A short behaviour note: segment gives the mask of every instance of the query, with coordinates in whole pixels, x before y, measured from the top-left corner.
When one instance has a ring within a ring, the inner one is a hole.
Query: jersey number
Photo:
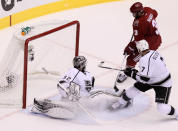
[[[152,22],[152,26],[156,29],[155,32],[158,36],[160,34],[157,28],[157,23],[153,18]]]
[[[145,66],[144,68],[143,66],[141,71],[142,73],[145,69]]]
[[[157,23],[153,18],[152,23],[153,28],[157,29],[155,31],[155,32],[158,36],[160,34],[157,28]],[[138,30],[134,30],[134,36],[137,36],[138,34]]]

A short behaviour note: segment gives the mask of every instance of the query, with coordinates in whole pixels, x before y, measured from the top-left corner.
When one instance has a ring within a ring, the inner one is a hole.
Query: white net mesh
[[[31,102],[34,97],[41,96],[50,95],[49,91],[53,90],[57,91],[56,87],[58,75],[65,72],[72,67],[72,60],[75,55],[76,47],[76,30],[77,26],[75,24],[63,29],[52,33],[47,33],[47,35],[34,40],[30,41],[28,47],[30,50],[28,56],[30,60],[33,56],[34,60],[28,62],[28,75],[27,87],[28,91],[27,96],[28,96],[27,100]],[[26,39],[40,34],[50,30],[68,23],[68,21],[56,21],[54,22],[42,22],[42,23],[30,26],[32,28],[27,35],[23,36],[21,34],[21,29],[14,33],[14,35],[9,44],[3,58],[0,63],[1,67],[0,72],[0,106],[9,106],[22,107],[23,85],[24,58],[24,44]],[[52,79],[51,78],[52,75]]]

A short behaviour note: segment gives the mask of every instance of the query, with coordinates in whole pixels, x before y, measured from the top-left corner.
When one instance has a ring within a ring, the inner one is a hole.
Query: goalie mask
[[[85,71],[87,59],[83,56],[75,56],[73,60],[73,66],[81,71]]]

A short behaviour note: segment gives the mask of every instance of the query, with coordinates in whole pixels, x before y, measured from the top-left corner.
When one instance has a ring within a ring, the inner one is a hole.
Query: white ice
[[[1,41],[0,48],[0,59],[1,59],[5,51],[13,33],[17,27],[21,27],[35,23],[39,21],[43,21],[57,19],[79,20],[81,24],[80,51],[80,55],[85,55],[88,59],[88,70],[96,76],[96,85],[108,88],[112,88],[118,71],[112,71],[99,68],[97,66],[100,61],[106,61],[110,66],[119,67],[121,63],[123,50],[125,46],[130,40],[132,33],[132,24],[133,18],[129,11],[129,8],[135,0],[133,1],[126,0],[126,1],[107,3],[74,9],[52,14],[28,21],[20,24],[0,31],[0,37]],[[94,113],[95,117],[99,120],[101,120],[101,124],[96,124],[96,121],[89,117],[85,117],[81,123],[81,120],[71,121],[67,121],[49,118],[37,115],[33,115],[28,112],[28,110],[21,110],[4,108],[0,108],[0,130],[13,131],[11,130],[22,131],[30,131],[34,130],[47,131],[54,131],[61,130],[66,131],[77,130],[81,131],[98,130],[106,131],[110,130],[131,131],[135,131],[142,130],[147,131],[154,130],[167,131],[169,130],[174,131],[178,131],[178,121],[169,116],[165,116],[157,112],[156,105],[154,102],[154,91],[149,91],[144,94],[142,94],[136,98],[134,107],[117,112],[109,113],[108,112]],[[158,28],[162,36],[163,43],[159,50],[161,54],[165,57],[166,63],[171,72],[173,81],[173,86],[170,98],[169,103],[178,109],[177,96],[178,88],[177,90],[178,82],[178,63],[176,58],[178,55],[177,51],[178,49],[178,42],[177,33],[178,25],[177,0],[166,1],[160,0],[142,0],[143,4],[156,9],[159,14],[157,20],[158,24]],[[128,88],[132,85],[133,81],[129,78],[125,83],[121,84],[119,88]],[[108,121],[105,123],[102,121]]]

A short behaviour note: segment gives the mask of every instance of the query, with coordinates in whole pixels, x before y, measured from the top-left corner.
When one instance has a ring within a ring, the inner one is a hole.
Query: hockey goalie
[[[32,109],[30,110],[34,113],[38,113],[43,114],[50,117],[56,118],[71,119],[75,117],[79,111],[78,112],[78,108],[80,108],[80,104],[81,100],[86,100],[87,107],[91,107],[92,108],[91,106],[96,107],[102,102],[96,99],[94,101],[96,102],[92,103],[94,102],[88,99],[93,99],[93,97],[103,94],[112,96],[114,98],[118,97],[121,95],[122,91],[114,92],[106,90],[107,91],[102,90],[98,90],[94,89],[94,85],[95,79],[90,73],[91,72],[86,71],[86,67],[87,59],[83,56],[75,56],[73,60],[73,68],[72,68],[66,73],[62,76],[57,85],[57,86],[59,93],[59,97],[60,97],[57,101],[46,99],[40,100],[34,99],[34,103]],[[109,103],[106,100],[105,103]]]

